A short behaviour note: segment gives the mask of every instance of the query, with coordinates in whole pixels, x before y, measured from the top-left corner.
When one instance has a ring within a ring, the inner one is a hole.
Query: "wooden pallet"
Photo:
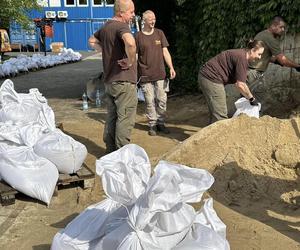
[[[5,182],[4,181],[0,181],[0,201],[3,207],[4,206],[11,205],[15,203],[15,195],[19,192],[16,190]]]
[[[94,183],[95,174],[92,170],[88,168],[88,166],[84,163],[82,166],[82,168],[80,170],[73,174],[59,174],[59,178],[57,184],[57,191],[59,188],[59,186],[64,186],[72,184],[77,184],[81,186],[84,189],[93,187]]]
[[[56,185],[55,191],[53,195],[53,196],[57,196],[58,194],[58,190],[63,186],[71,185],[76,186],[80,186],[84,189],[91,188],[94,186],[95,176],[95,174],[91,169],[90,170],[84,162],[81,169],[75,173],[73,174],[59,174],[59,178]],[[3,207],[4,206],[15,204],[15,194],[20,193],[4,181],[0,181],[0,201]]]

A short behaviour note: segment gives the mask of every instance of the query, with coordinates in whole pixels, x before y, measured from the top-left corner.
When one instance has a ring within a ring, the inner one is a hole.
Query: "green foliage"
[[[254,0],[250,1],[246,0],[235,1],[231,0],[221,0],[217,1],[207,0],[189,0],[183,1],[181,0],[179,10],[176,17],[176,50],[175,63],[177,74],[175,86],[178,90],[196,91],[197,87],[197,74],[201,65],[209,59],[224,50],[233,48],[244,47],[245,41],[254,37],[257,32],[266,28],[273,16],[278,15],[283,16],[289,25],[289,32],[299,31],[300,17],[300,9],[296,7],[300,5],[300,0],[280,0],[266,1]]]
[[[33,0],[1,0],[0,3],[0,26],[7,29],[9,26],[10,21],[14,20],[15,21],[20,24],[25,28],[29,26],[30,20],[28,16],[28,12],[33,9],[40,9],[39,4],[38,6],[37,1]]]

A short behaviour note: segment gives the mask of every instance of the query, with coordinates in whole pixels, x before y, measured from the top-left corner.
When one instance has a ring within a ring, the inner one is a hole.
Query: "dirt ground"
[[[214,206],[219,216],[227,226],[227,236],[232,250],[263,249],[300,249],[300,224],[299,177],[297,173],[300,152],[299,143],[300,133],[298,127],[300,119],[282,120],[265,117],[259,120],[241,117],[233,121],[226,121],[207,127],[208,113],[204,99],[199,95],[169,97],[168,106],[168,126],[172,132],[168,135],[148,136],[146,118],[144,114],[144,103],[139,103],[136,124],[132,134],[132,142],[142,146],[148,154],[153,167],[158,160],[163,158],[189,166],[205,168],[214,174],[216,181],[209,195],[214,198]],[[82,111],[80,99],[88,79],[100,71],[100,57],[85,54],[85,59],[78,63],[64,65],[19,76],[12,79],[18,92],[27,92],[29,88],[36,87],[44,94],[55,113],[57,122],[62,122],[66,133],[86,145],[89,153],[85,163],[95,171],[95,160],[103,155],[105,148],[102,138],[105,116],[105,107],[97,108],[91,103],[88,111]],[[18,195],[15,205],[0,207],[0,249],[43,250],[50,249],[53,236],[85,208],[104,199],[100,180],[97,175],[93,189],[82,190],[79,186],[60,189],[57,196],[52,198],[49,207],[23,195]]]

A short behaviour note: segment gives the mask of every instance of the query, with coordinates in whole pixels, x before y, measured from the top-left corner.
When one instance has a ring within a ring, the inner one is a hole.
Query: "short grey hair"
[[[124,12],[128,10],[129,6],[132,1],[133,0],[115,0],[114,7],[114,14],[117,15],[122,12]]]

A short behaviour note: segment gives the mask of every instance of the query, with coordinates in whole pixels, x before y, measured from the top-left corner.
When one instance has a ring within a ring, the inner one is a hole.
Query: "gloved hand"
[[[294,68],[297,70],[295,71],[300,72],[300,66]]]
[[[258,106],[259,104],[259,102],[253,97],[249,99],[250,105],[254,106]]]
[[[276,59],[273,63],[278,65],[283,66],[283,64],[282,64]]]

